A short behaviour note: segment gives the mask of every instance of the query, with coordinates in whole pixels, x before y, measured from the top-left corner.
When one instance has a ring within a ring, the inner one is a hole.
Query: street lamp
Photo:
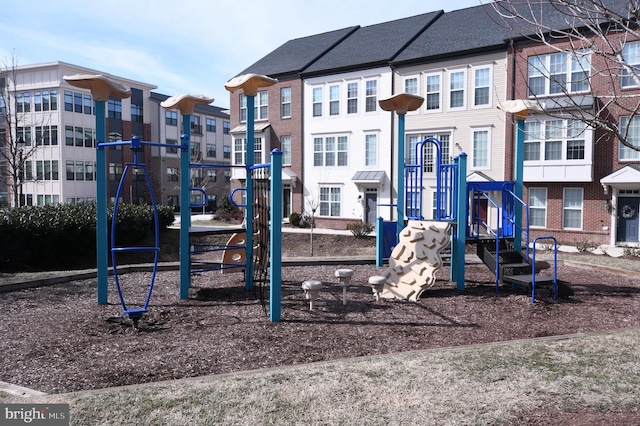
[[[107,162],[106,149],[98,144],[106,143],[106,103],[111,96],[120,99],[131,97],[131,90],[106,76],[98,74],[77,74],[63,77],[66,82],[72,86],[90,90],[95,104],[95,115],[97,147],[96,152],[96,208],[97,212],[96,229],[97,273],[97,292],[98,304],[108,304],[108,239],[107,216]]]
[[[530,111],[535,112],[544,112],[544,107],[538,102],[534,100],[515,99],[506,101],[498,105],[497,108],[507,113],[513,114],[516,121],[516,140],[514,160],[514,174],[515,186],[514,191],[516,196],[521,200],[523,199],[523,175],[525,127],[525,121]],[[519,204],[515,207],[515,215],[514,219],[517,226],[514,232],[514,248],[518,251],[522,250],[521,242],[522,210]]]
[[[21,207],[24,205],[23,200],[24,195],[23,194],[24,169],[24,152],[25,142],[23,138],[19,137],[16,142],[18,150],[18,175],[17,179],[18,185],[18,206]]]
[[[184,94],[180,94],[169,98],[159,104],[165,109],[178,109],[182,115],[183,125],[181,141],[180,168],[180,216],[181,220],[180,229],[180,298],[184,300],[188,298],[188,291],[191,285],[190,264],[190,253],[189,228],[191,224],[190,199],[190,154],[191,118],[197,105],[207,105],[215,100],[204,95]]]
[[[398,145],[397,172],[398,176],[397,189],[397,241],[399,241],[399,235],[404,228],[405,214],[405,196],[404,179],[405,181],[404,167],[405,139],[404,141],[405,125],[405,116],[407,112],[417,110],[424,103],[424,98],[419,96],[407,93],[401,93],[386,99],[379,100],[379,104],[382,109],[386,111],[395,112],[398,116]]]
[[[277,83],[277,80],[264,75],[250,73],[238,76],[228,81],[225,85],[225,89],[232,93],[241,88],[246,99],[246,120],[245,183],[245,191],[246,201],[245,205],[246,227],[246,235],[245,243],[246,247],[245,256],[246,261],[245,276],[245,289],[251,290],[253,285],[253,192],[251,171],[251,167],[254,166],[255,155],[254,150],[255,144],[254,135],[255,115],[254,111],[255,99],[259,89],[263,88],[267,88]]]

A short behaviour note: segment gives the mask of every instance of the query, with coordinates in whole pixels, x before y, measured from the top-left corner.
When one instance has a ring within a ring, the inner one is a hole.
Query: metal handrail
[[[520,232],[526,236],[526,251],[525,251],[527,259],[529,259],[530,233],[529,208],[529,205],[527,204],[512,191],[506,188],[503,191],[503,200],[507,201],[507,195],[511,195],[511,200],[519,202],[525,210],[525,224],[524,229],[521,224],[516,223],[515,218],[514,212],[515,206],[510,206],[513,208],[510,210],[503,208],[503,219],[505,220],[513,226],[520,230]]]

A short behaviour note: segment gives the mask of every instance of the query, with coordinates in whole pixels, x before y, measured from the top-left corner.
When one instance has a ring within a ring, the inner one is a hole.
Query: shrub
[[[587,252],[591,252],[596,248],[596,244],[595,244],[590,241],[587,240],[577,241],[576,246],[577,250],[582,253]]]
[[[231,202],[228,196],[224,196],[226,197],[222,197],[222,199],[219,204],[217,208],[217,212],[220,213],[231,213],[231,212],[235,207]]]
[[[346,229],[350,231],[357,238],[365,238],[374,230],[374,226],[370,223],[362,222],[357,223],[353,222],[346,225]]]
[[[59,204],[42,206],[27,206],[0,211],[0,257],[0,270],[24,271],[71,268],[78,265],[83,265],[95,258],[96,248],[96,206],[91,204],[70,205]],[[153,212],[150,205],[119,205],[116,232],[116,242],[118,246],[124,246],[138,244],[153,235]],[[172,207],[166,206],[158,206],[158,218],[160,231],[173,223],[174,215]],[[111,227],[112,208],[108,208],[108,227]]]
[[[289,216],[289,222],[292,226],[299,227],[302,219],[302,215],[296,212],[292,212]]]

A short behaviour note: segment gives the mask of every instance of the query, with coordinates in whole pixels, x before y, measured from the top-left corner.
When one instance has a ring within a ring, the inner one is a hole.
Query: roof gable
[[[406,46],[439,17],[444,12],[438,11],[360,28],[304,70],[305,74],[316,73],[387,64]]]
[[[253,73],[270,76],[276,76],[284,74],[296,74],[300,72],[332,48],[359,28],[359,26],[353,26],[338,30],[296,39],[290,40],[279,47],[244,70],[239,75]]]
[[[601,184],[606,185],[610,185],[613,187],[621,188],[625,184],[632,184],[635,188],[640,180],[640,167],[633,165],[627,165],[606,176],[600,180]]]

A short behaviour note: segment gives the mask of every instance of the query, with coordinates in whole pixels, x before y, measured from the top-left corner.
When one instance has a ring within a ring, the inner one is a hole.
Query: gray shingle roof
[[[475,51],[493,49],[500,47],[505,47],[511,31],[504,27],[500,19],[492,7],[487,5],[482,5],[476,7],[466,8],[445,13],[412,43],[395,58],[394,64],[432,57],[459,54],[466,51]]]
[[[291,40],[285,43],[238,74],[239,75],[250,73],[254,73],[274,77],[285,74],[296,74],[300,72],[310,64],[359,28],[359,26],[353,26],[347,28],[301,38]]]
[[[322,73],[334,71],[340,71],[388,64],[398,53],[426,28],[434,22],[444,11],[437,11],[360,28],[326,54],[304,70],[302,74]]]

